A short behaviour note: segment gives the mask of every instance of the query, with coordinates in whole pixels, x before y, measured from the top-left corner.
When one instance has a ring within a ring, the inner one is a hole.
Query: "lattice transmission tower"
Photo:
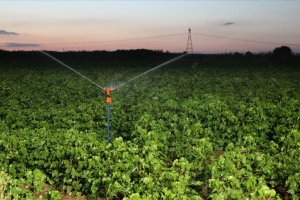
[[[187,53],[193,53],[192,36],[191,38],[191,28],[189,28],[188,31],[188,36],[187,45],[186,49]]]

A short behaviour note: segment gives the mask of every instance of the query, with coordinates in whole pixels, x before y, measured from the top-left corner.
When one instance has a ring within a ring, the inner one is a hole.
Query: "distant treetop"
[[[273,50],[273,55],[276,57],[281,58],[285,58],[289,57],[293,55],[292,52],[291,48],[287,46],[280,46],[282,47],[278,47]]]

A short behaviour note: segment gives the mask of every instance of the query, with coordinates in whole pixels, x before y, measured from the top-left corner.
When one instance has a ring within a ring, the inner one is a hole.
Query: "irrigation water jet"
[[[111,92],[124,86],[145,75],[168,64],[169,64],[178,60],[189,54],[190,53],[185,53],[181,55],[163,63],[152,68],[132,78],[124,83],[120,84],[117,86],[113,87],[113,85],[110,86],[105,88],[99,85],[98,84],[87,77],[83,75],[71,67],[59,60],[53,56],[49,54],[44,51],[39,51],[43,54],[60,64],[67,68],[75,73],[88,81],[93,84],[97,87],[106,92],[106,101],[107,107],[106,107],[107,127],[107,133],[106,140],[107,138],[107,143],[109,143],[111,138],[110,135],[110,108],[112,101]]]
[[[132,78],[124,83],[119,84],[119,85],[111,89],[113,90],[111,91],[116,90],[128,84],[141,77],[142,76],[143,76],[151,72],[164,66],[180,59],[187,55],[189,53],[185,53],[177,57],[165,62],[150,69]]]
[[[104,92],[105,90],[106,89],[102,87],[95,82],[90,79],[77,71],[71,67],[61,61],[49,54],[44,51],[39,51],[43,54],[47,56],[58,63],[62,65],[70,70],[74,72],[91,83],[93,84],[97,87],[103,90]]]

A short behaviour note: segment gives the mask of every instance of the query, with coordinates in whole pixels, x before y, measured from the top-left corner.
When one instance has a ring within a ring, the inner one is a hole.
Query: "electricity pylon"
[[[186,49],[187,53],[193,53],[193,48],[191,34],[191,28],[189,28],[188,31],[188,36],[187,45]]]

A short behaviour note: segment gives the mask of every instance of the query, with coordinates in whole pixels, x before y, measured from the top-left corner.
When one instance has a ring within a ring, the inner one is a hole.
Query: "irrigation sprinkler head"
[[[111,104],[112,103],[111,92],[111,88],[107,87],[109,88],[105,88],[106,96],[106,102],[107,104]]]
[[[106,95],[110,95],[111,91],[111,88],[105,88]]]
[[[116,83],[112,82],[111,83],[106,85],[107,86],[104,86],[106,92],[107,89],[111,90],[109,91],[111,92],[116,89]]]

